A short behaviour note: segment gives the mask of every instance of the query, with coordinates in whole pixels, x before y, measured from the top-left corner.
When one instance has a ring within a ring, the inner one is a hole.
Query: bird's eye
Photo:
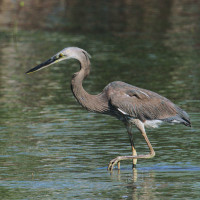
[[[60,58],[64,56],[61,52],[59,55],[59,59]]]

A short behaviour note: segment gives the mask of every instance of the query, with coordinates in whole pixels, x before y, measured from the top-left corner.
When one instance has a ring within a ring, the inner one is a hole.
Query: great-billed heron
[[[74,96],[83,107],[89,111],[110,115],[115,117],[123,122],[126,126],[132,149],[132,155],[128,156],[119,156],[109,162],[108,170],[112,170],[115,164],[118,163],[118,168],[120,168],[120,161],[129,159],[133,160],[133,167],[135,167],[138,158],[151,158],[155,156],[155,153],[145,131],[145,127],[151,127],[155,128],[162,123],[166,122],[169,123],[176,123],[191,127],[191,125],[189,117],[187,113],[166,98],[154,92],[144,89],[119,81],[115,81],[110,83],[104,88],[102,92],[96,95],[92,95],[86,92],[82,85],[83,80],[90,74],[90,55],[85,50],[75,47],[68,47],[59,52],[46,61],[26,72],[28,74],[39,70],[61,61],[72,58],[77,59],[80,64],[80,70],[73,75],[71,82],[71,89]],[[132,127],[134,124],[142,134],[149,148],[150,153],[146,155],[137,155],[134,143],[134,139],[132,133]]]

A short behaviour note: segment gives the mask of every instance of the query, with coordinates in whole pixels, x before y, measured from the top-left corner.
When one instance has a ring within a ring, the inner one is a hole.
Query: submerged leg
[[[144,124],[139,120],[134,120],[134,123],[141,132],[149,148],[150,152],[150,153],[146,155],[126,156],[119,156],[116,158],[110,161],[108,168],[108,170],[112,171],[113,168],[115,164],[121,161],[122,160],[135,159],[133,160],[140,158],[151,158],[155,156],[155,151],[154,151],[152,146],[147,136],[144,128]]]

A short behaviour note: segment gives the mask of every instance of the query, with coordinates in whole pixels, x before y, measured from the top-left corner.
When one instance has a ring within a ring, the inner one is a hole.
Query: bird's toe
[[[119,162],[121,157],[119,155],[118,157],[110,161],[108,168],[109,171],[112,171],[114,167],[114,165],[118,163]]]

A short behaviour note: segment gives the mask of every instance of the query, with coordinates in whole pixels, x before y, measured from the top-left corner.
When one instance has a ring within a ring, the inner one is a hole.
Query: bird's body
[[[71,89],[73,94],[79,103],[85,108],[89,111],[110,115],[115,117],[122,121],[125,125],[127,129],[130,141],[132,148],[132,156],[120,156],[110,161],[108,169],[112,170],[114,165],[122,160],[131,159],[133,160],[133,166],[137,165],[136,164],[137,158],[149,158],[154,157],[155,153],[148,139],[145,131],[145,127],[151,127],[155,128],[159,125],[164,122],[171,123],[176,123],[183,124],[187,126],[191,126],[190,120],[188,114],[169,100],[166,98],[154,92],[148,90],[133,86],[129,84],[119,81],[115,81],[108,84],[103,90],[100,94],[94,95],[88,94],[84,89],[82,85],[83,80],[89,75],[90,71],[90,57],[88,53],[82,49],[75,47],[70,47],[63,50],[45,62],[28,71],[27,74],[38,70],[42,68],[65,59],[73,58],[77,59],[80,63],[80,71],[75,73],[72,78],[71,85]],[[140,130],[146,141],[150,150],[150,154],[137,156],[134,144],[132,132],[131,130],[133,125],[134,125]]]
[[[106,95],[107,99],[109,103],[109,112],[121,120],[125,122],[129,119],[139,119],[143,124],[144,122],[145,127],[151,127],[155,128],[163,122],[174,123],[181,123],[185,125],[190,125],[189,118],[186,112],[181,109],[166,98],[154,92],[133,86],[129,84],[119,81],[115,81],[106,86],[103,91]]]

